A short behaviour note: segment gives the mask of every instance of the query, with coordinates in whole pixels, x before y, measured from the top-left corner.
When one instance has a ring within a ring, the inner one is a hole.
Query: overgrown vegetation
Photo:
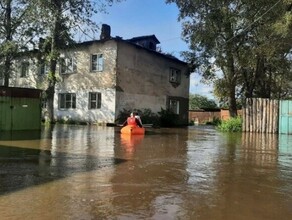
[[[174,113],[170,110],[165,110],[161,108],[161,111],[157,113],[153,113],[150,109],[134,109],[132,110],[124,109],[120,112],[116,121],[117,124],[122,124],[129,116],[131,112],[137,112],[141,117],[143,125],[144,124],[152,124],[154,128],[155,127],[173,127],[178,126],[178,115]]]
[[[233,117],[235,118],[231,118],[225,121],[223,121],[217,126],[218,130],[222,131],[223,132],[241,132],[242,130],[242,118],[240,117]]]
[[[265,98],[280,99],[292,96],[292,87],[291,83],[292,77],[291,58],[292,40],[291,36],[292,32],[292,0],[284,0],[280,1],[276,0],[248,0],[244,1],[240,0],[219,0],[213,1],[191,0],[166,0],[167,3],[175,3],[179,9],[179,19],[182,24],[182,36],[188,45],[190,49],[182,54],[194,72],[201,74],[204,82],[214,85],[214,94],[220,101],[220,103],[225,104],[229,109],[231,117],[237,117],[237,100],[248,98]]]

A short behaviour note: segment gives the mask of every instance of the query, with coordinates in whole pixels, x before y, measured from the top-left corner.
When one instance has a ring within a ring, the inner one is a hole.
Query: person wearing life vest
[[[123,126],[130,125],[135,126],[142,127],[142,125],[138,119],[136,118],[134,113],[132,113],[131,112],[130,117],[126,118],[128,119],[123,123]]]

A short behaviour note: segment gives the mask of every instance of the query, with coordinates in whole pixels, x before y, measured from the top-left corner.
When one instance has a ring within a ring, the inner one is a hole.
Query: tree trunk
[[[56,72],[57,60],[59,56],[58,40],[60,29],[60,22],[61,12],[60,8],[58,8],[55,19],[54,24],[54,26],[52,30],[51,47],[50,56],[50,70],[48,78],[49,83],[46,91],[48,108],[48,118],[46,119],[48,123],[54,123],[55,120],[54,115],[54,103],[55,87],[57,80],[56,76]]]
[[[237,115],[237,108],[235,94],[235,86],[231,87],[233,88],[229,88],[229,95],[228,99],[229,105],[229,109],[230,117],[236,117]]]
[[[6,1],[5,12],[5,16],[4,27],[6,35],[6,38],[4,44],[5,42],[7,47],[8,47],[12,46],[10,44],[12,41],[12,31],[11,16],[12,10],[11,6],[12,0],[8,0]],[[9,49],[8,51],[5,55],[4,70],[4,86],[7,87],[9,86],[9,79],[11,71],[12,59],[11,51]]]

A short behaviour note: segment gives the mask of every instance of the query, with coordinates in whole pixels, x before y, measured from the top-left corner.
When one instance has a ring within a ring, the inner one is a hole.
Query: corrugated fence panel
[[[269,133],[277,133],[279,129],[278,125],[279,117],[279,102],[278,100],[274,100],[255,98],[251,98],[253,99],[247,99],[245,108],[243,110],[243,123],[242,127],[244,132]]]

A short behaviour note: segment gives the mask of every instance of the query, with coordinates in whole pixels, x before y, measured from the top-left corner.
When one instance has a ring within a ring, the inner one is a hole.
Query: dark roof
[[[63,49],[70,48],[74,48],[78,47],[87,46],[91,45],[95,43],[102,43],[111,40],[123,42],[136,46],[138,48],[144,49],[156,54],[175,61],[186,64],[187,63],[169,54],[166,54],[146,48],[135,43],[137,41],[151,38],[157,42],[158,43],[160,43],[156,37],[155,35],[149,35],[147,36],[142,36],[136,37],[126,40],[125,40],[120,37],[111,37],[110,39],[102,40],[94,40],[86,41],[78,43],[74,43],[69,45],[65,45],[64,44]],[[33,53],[37,54],[39,50],[35,49],[34,50],[28,51],[23,54],[28,53],[30,54]]]
[[[151,39],[153,40],[158,44],[160,43],[158,39],[157,39],[155,35],[147,35],[145,36],[141,36],[132,38],[127,40],[127,41],[131,42],[135,42],[143,40]]]

